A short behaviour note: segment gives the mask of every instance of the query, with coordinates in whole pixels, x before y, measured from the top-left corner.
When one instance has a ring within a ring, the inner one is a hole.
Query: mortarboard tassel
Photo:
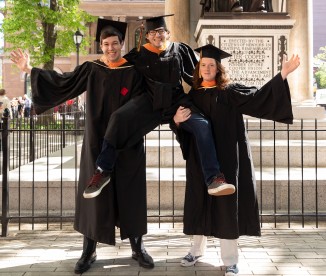
[[[202,78],[200,70],[201,65],[200,67],[201,63],[202,55],[202,49],[200,52],[199,68],[199,73],[198,71],[199,77],[200,78]]]
[[[142,41],[144,27],[144,23],[142,22],[140,29],[139,41],[138,42],[137,50],[139,53],[141,45]]]

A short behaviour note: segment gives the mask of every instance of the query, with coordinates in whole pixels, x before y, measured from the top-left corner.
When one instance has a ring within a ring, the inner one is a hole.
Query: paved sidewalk
[[[291,225],[292,229],[288,229],[286,224],[280,224],[276,230],[270,225],[264,223],[262,237],[240,237],[239,242],[240,250],[239,275],[320,275],[326,275],[326,224],[324,223],[317,229],[311,225],[306,225],[304,229],[299,225]],[[191,238],[182,234],[182,224],[175,224],[173,229],[172,224],[149,224],[149,230],[144,240],[147,251],[152,255],[155,261],[155,268],[151,270],[140,268],[136,262],[132,260],[129,242],[122,242],[118,237],[116,247],[100,244],[97,248],[98,258],[89,271],[85,275],[161,276],[165,275],[182,276],[224,276],[223,266],[219,258],[220,252],[218,239],[213,238],[209,239],[207,252],[204,258],[194,266],[186,268],[180,266],[180,260],[186,253],[191,244]],[[44,225],[36,225],[32,231],[30,225],[22,225],[20,232],[14,224],[10,228],[8,237],[0,237],[0,275],[23,276],[38,275],[42,276],[53,275],[75,275],[73,271],[75,263],[81,255],[82,245],[82,236],[73,230],[71,223],[65,223],[61,231],[58,224],[50,224],[50,230],[46,231]]]

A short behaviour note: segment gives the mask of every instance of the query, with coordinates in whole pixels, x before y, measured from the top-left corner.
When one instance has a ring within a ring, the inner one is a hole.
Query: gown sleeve
[[[134,65],[136,62],[137,56],[138,58],[139,53],[137,49],[138,48],[133,48],[131,51],[124,55],[124,57],[129,63]]]
[[[198,62],[198,60],[196,56],[194,51],[191,48],[191,47],[186,44],[182,43],[181,42],[179,48],[179,52],[181,56],[181,71],[183,80],[189,85],[192,86],[193,82],[193,74],[195,67]]]
[[[33,68],[31,74],[32,98],[33,103],[36,114],[39,114],[66,101],[66,100],[74,98],[86,91],[87,85],[87,81],[91,68],[91,63],[86,61],[83,65],[77,66],[73,72],[71,72],[60,74],[54,71],[50,70],[45,70],[37,68]]]
[[[293,122],[293,117],[290,92],[287,80],[283,80],[281,74],[279,73],[263,86],[259,89],[255,87],[249,87],[239,84],[232,84],[224,90],[219,92],[216,101],[221,103],[230,104],[236,107],[239,112],[254,117],[264,119],[273,120],[281,123],[292,124]]]

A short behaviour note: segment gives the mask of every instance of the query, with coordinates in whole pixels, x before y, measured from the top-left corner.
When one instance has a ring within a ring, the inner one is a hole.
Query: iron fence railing
[[[17,223],[20,229],[21,223],[29,223],[33,230],[35,223],[44,222],[51,228],[51,222],[59,222],[72,221],[74,217],[75,198],[79,171],[80,152],[83,134],[84,117],[83,113],[55,115],[49,113],[48,118],[37,116],[18,121],[4,119],[1,129],[2,145],[0,166],[2,177],[2,207],[1,211],[2,235],[7,235],[8,223]],[[313,222],[317,228],[320,222],[326,218],[326,122],[322,120],[296,120],[293,125],[286,125],[268,121],[245,118],[257,180],[257,195],[259,203],[262,226],[273,221],[276,228],[278,223],[287,223],[288,227],[299,222],[304,227],[307,221]],[[182,157],[181,151],[173,133],[167,126],[161,126],[147,135],[145,141],[147,161],[147,186],[148,220],[158,222],[182,222],[185,183],[185,162]]]
[[[35,168],[35,160],[45,157],[48,159],[51,153],[58,152],[62,153],[63,149],[70,146],[77,145],[77,142],[82,140],[84,127],[85,111],[73,111],[67,112],[64,108],[63,112],[58,112],[40,115],[33,115],[27,118],[21,117],[17,117],[11,120],[5,117],[2,120],[0,130],[0,148],[1,152],[0,157],[0,173],[2,176],[2,215],[1,219],[2,225],[2,233],[6,233],[6,225],[10,219],[18,219],[19,224],[24,219],[30,219],[33,224],[36,219],[50,217],[48,212],[46,216],[37,214],[36,215],[34,206],[37,199],[34,192],[39,188],[35,185],[35,176],[37,173],[37,168]],[[28,215],[24,214],[21,202],[24,201],[24,194],[22,186],[23,166],[28,164],[33,164],[31,172],[33,173],[29,178],[33,184],[32,188],[33,194],[31,203],[33,212]],[[9,186],[10,180],[9,173],[15,171],[17,175],[18,193],[16,197],[10,201]],[[17,204],[13,217],[9,214],[15,204]],[[74,152],[76,158],[77,151],[75,147]],[[77,162],[74,167],[77,169]]]
[[[251,140],[256,147],[254,151],[257,182],[257,186],[260,209],[261,221],[273,221],[275,227],[278,222],[286,222],[290,228],[292,222],[299,222],[303,228],[306,222],[313,222],[317,228],[320,220],[325,220],[326,216],[325,192],[326,178],[325,176],[326,168],[325,148],[326,124],[325,120],[296,120],[293,125],[284,125],[260,120],[256,122],[255,126],[250,126],[247,119],[246,123],[249,135],[256,137]]]
[[[82,139],[84,119],[85,114],[82,110],[77,112],[68,113],[59,113],[40,115],[35,115],[28,118],[15,118],[9,121],[8,129],[9,128],[8,144],[10,148],[9,165],[9,169],[11,170],[26,164],[53,152],[57,151],[70,145],[74,144],[75,139]],[[0,173],[1,175],[3,166],[2,166],[0,162]]]

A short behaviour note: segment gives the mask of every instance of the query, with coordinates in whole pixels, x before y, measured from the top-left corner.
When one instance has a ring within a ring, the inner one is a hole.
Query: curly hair
[[[222,90],[229,84],[230,80],[227,74],[226,73],[225,67],[219,62],[216,60],[215,60],[217,67],[217,73],[215,77],[217,89]],[[199,72],[200,62],[198,62],[195,69],[193,76],[193,87],[194,89],[198,89],[200,87],[203,80],[203,79],[199,74]]]

